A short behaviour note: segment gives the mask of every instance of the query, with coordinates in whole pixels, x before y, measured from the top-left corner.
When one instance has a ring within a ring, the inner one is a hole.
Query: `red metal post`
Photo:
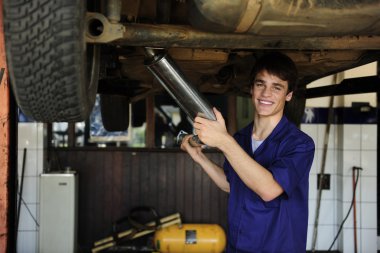
[[[357,224],[356,215],[357,217],[356,208],[356,184],[359,182],[356,182],[356,173],[358,173],[360,172],[355,170],[357,169],[353,168],[352,181],[352,187],[354,196],[353,197],[353,214],[354,238],[354,252],[357,253],[358,248],[357,241]]]
[[[6,64],[4,40],[3,21],[2,0],[0,0],[0,79],[0,149],[0,252],[7,252],[8,228],[8,214],[9,206],[8,197],[9,193],[7,189],[10,165],[9,167],[10,133],[10,89],[8,80],[8,76]]]

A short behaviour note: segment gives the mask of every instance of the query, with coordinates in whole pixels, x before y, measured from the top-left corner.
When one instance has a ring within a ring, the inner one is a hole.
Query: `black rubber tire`
[[[94,104],[97,88],[99,53],[98,46],[86,46],[84,28],[86,5],[86,0],[57,0],[53,1],[47,0],[4,0],[4,25],[7,59],[9,67],[12,88],[18,104],[24,114],[31,117],[37,121],[48,122],[71,122],[82,121],[88,118]]]
[[[131,104],[132,109],[131,112],[131,126],[134,127],[141,127],[146,121],[146,103],[145,99],[141,100],[140,100]]]
[[[101,114],[103,125],[106,130],[111,132],[120,131],[124,131],[128,129],[129,123],[129,99],[127,96],[115,95],[110,95],[100,94],[100,102]]]

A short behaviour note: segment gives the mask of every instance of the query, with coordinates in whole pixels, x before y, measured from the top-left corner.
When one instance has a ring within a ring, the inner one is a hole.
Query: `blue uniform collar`
[[[245,150],[249,150],[250,157],[251,156],[253,156],[252,148],[247,148],[250,147],[251,147],[252,143],[250,142],[252,142],[251,138],[253,129],[253,122],[254,124],[253,120],[252,122],[238,132],[240,135],[247,136],[246,138],[242,138],[245,140],[243,145],[246,146],[245,149]],[[274,129],[273,130],[265,140],[264,143],[274,138],[279,134],[286,124],[288,124],[288,120],[284,114],[281,119]],[[256,154],[260,150],[263,145],[259,145],[261,146],[257,149]]]
[[[267,138],[267,139],[273,137],[271,136],[275,136],[283,127],[284,126],[288,123],[288,118],[287,120],[286,116],[282,116],[281,120],[279,122],[272,132]],[[253,120],[251,123],[239,131],[239,134],[244,135],[252,136],[253,126],[253,122],[254,124]]]

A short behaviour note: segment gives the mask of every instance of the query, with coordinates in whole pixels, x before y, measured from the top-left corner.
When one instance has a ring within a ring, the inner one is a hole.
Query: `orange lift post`
[[[10,89],[8,79],[6,63],[4,39],[2,5],[3,1],[0,0],[0,252],[7,252],[8,246],[8,232],[9,234],[8,225],[9,199],[8,184],[10,165],[9,153],[10,147]]]

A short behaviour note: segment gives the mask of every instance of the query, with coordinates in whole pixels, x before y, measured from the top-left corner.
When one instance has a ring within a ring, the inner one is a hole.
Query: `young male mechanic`
[[[191,147],[188,142],[189,135],[183,140],[181,148],[189,153],[193,160],[198,163],[217,185],[221,189],[229,193],[228,212],[228,239],[227,252],[284,253],[297,253],[306,251],[308,216],[308,181],[315,148],[313,140],[294,125],[284,115],[285,103],[291,100],[297,79],[297,70],[293,61],[284,54],[276,53],[269,53],[258,60],[252,72],[251,96],[254,109],[254,115],[253,122],[238,132],[232,137],[226,130],[225,122],[220,112],[214,108],[217,121],[212,121],[197,116],[194,121],[195,132],[203,143],[211,147],[219,148],[226,158],[223,169],[207,158],[200,147]]]

